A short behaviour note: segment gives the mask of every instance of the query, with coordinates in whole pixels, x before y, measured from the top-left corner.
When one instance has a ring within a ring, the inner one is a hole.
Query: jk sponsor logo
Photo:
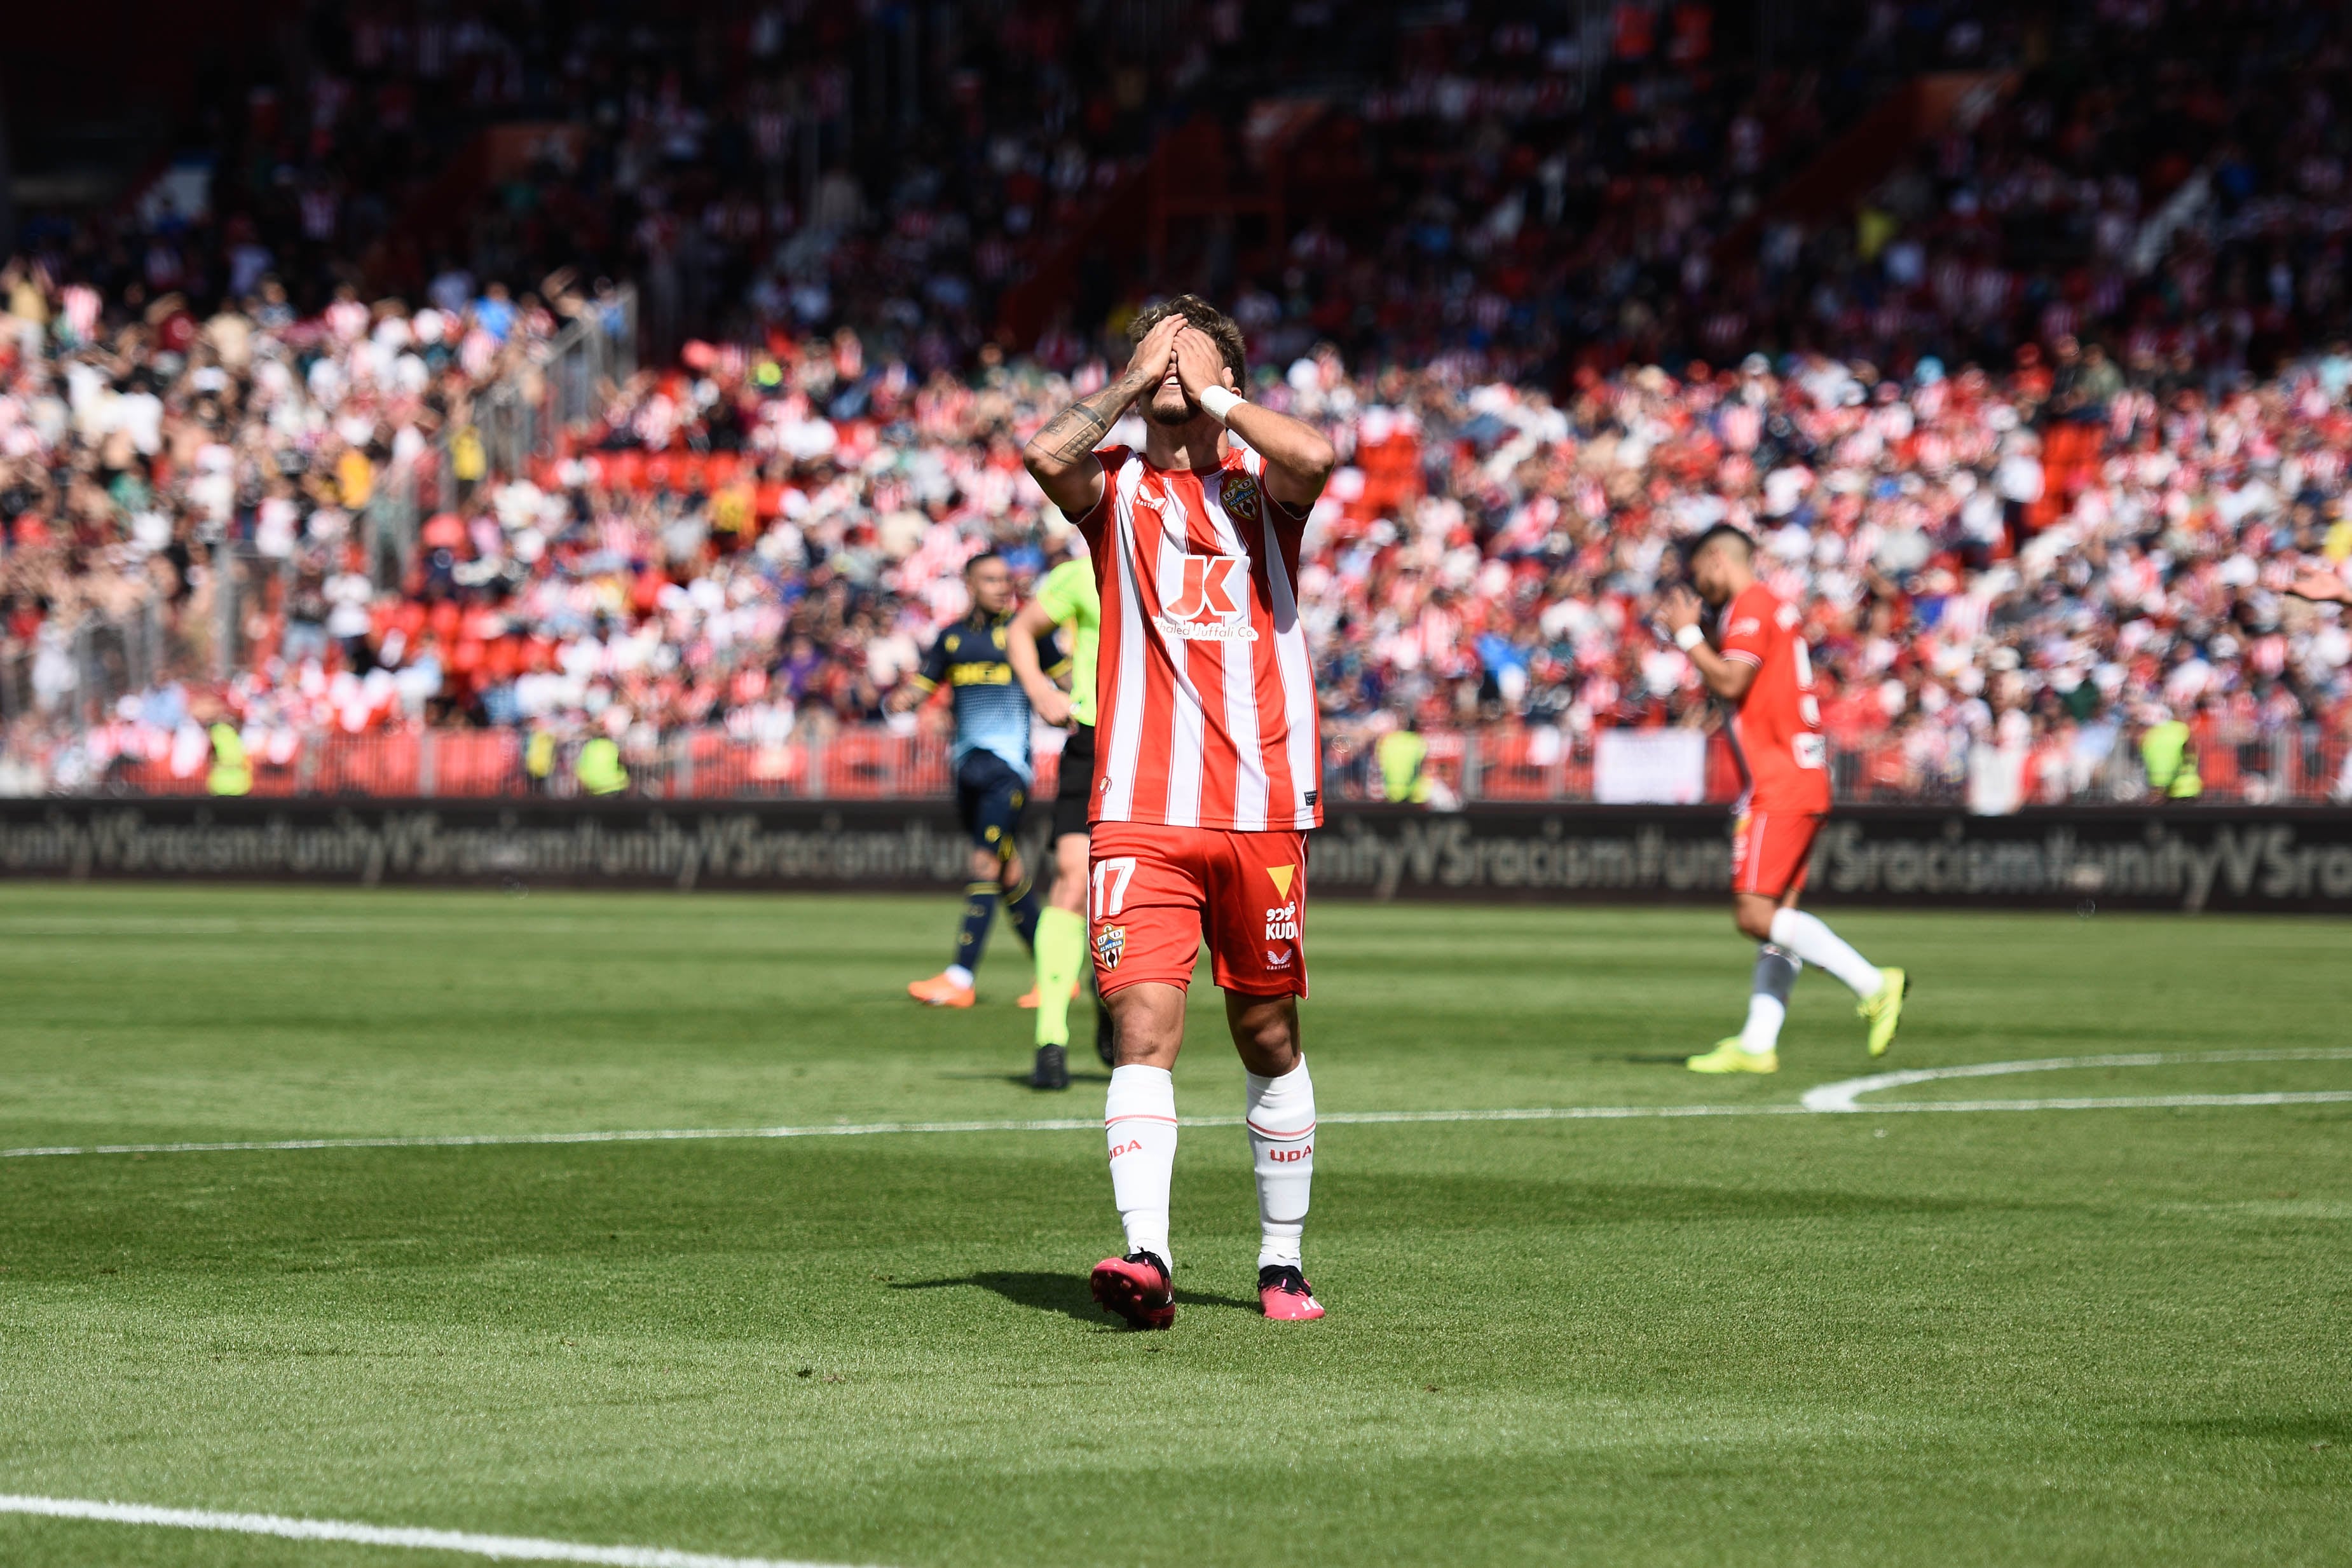
[[[1248,559],[1244,557],[1185,555],[1180,569],[1173,580],[1160,581],[1161,611],[1154,621],[1164,634],[1182,640],[1255,641],[1257,633],[1248,621]]]

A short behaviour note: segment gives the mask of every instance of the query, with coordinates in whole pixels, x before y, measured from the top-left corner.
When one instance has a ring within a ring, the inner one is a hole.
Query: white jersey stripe
[[[1131,457],[1119,468],[1115,480],[1113,522],[1116,537],[1112,551],[1119,619],[1115,701],[1108,713],[1112,729],[1104,750],[1104,791],[1098,806],[1104,821],[1126,821],[1131,816],[1147,709],[1144,638],[1149,634],[1135,579],[1134,553],[1137,547],[1132,508],[1142,472],[1142,464]]]
[[[1164,636],[1154,624],[1150,632],[1167,650],[1173,678],[1164,823],[1172,826],[1200,826],[1205,716],[1190,668],[1190,644],[1181,638]],[[1161,498],[1158,580],[1162,586],[1183,582],[1189,513],[1176,486],[1162,479],[1160,487]]]
[[[1284,693],[1286,744],[1295,799],[1286,804],[1292,814],[1291,826],[1306,830],[1316,825],[1316,805],[1310,798],[1320,790],[1313,679],[1288,570],[1281,550],[1269,503],[1262,533],[1274,619],[1276,665]]]
[[[1262,831],[1267,829],[1269,781],[1265,764],[1256,702],[1255,644],[1227,644],[1223,652],[1223,688],[1225,726],[1235,753],[1233,817],[1235,831]],[[1223,506],[1223,479],[1220,475],[1213,488],[1204,485],[1210,519],[1223,549],[1246,562],[1251,550]]]

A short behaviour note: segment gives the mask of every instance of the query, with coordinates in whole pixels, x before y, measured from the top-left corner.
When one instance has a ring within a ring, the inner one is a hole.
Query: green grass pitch
[[[1099,1131],[0,1159],[0,1490],[832,1562],[892,1564],[2345,1563],[2352,1542],[2352,1104],[1326,1126],[1306,1253],[1328,1320],[1274,1326],[1255,1315],[1254,1197],[1239,1130],[1188,1128],[1176,1167],[1179,1322],[1171,1334],[1120,1333],[1086,1301],[1086,1270],[1118,1243]],[[948,950],[951,901],[11,886],[0,903],[0,1146],[1099,1114],[1083,1017],[1069,1095],[1027,1092],[1023,955],[1000,929],[972,1012],[921,1012],[900,993]],[[1750,961],[1723,912],[1320,906],[1312,915],[1307,1040],[1322,1110],[1792,1103],[1806,1087],[1870,1071],[1848,997],[1818,973],[1801,980],[1776,1079],[1701,1080],[1673,1064],[1737,1026]],[[1857,946],[1917,979],[1894,1068],[2102,1052],[2345,1046],[2352,926],[2328,922],[1832,914]],[[10,1564],[456,1564],[449,1555],[0,1515],[0,1563]],[[2084,1069],[1919,1085],[1885,1100],[2352,1089],[2352,1060]],[[1202,984],[1178,1093],[1188,1114],[1237,1113],[1241,1076]]]

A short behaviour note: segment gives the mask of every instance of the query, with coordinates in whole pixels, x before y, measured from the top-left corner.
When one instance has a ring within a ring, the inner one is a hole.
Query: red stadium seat
[[[438,730],[434,738],[434,794],[466,797],[496,796],[519,792],[522,782],[522,749],[520,733],[509,730]]]

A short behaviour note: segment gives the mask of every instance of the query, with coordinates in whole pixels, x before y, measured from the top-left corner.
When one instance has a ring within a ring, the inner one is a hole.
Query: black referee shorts
[[[1095,728],[1089,724],[1074,725],[1061,755],[1057,791],[1053,809],[1053,832],[1056,840],[1065,834],[1087,834],[1095,768]]]

